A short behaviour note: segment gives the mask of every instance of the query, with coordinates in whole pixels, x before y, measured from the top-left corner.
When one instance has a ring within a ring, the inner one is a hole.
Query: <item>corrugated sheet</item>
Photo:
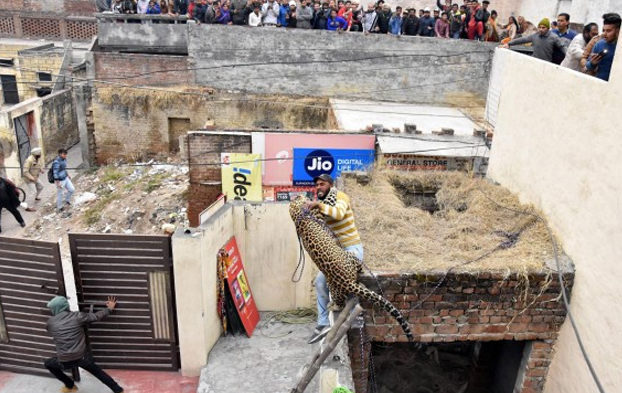
[[[0,326],[0,369],[23,373],[43,374],[48,376],[49,372],[43,368],[44,359],[55,356],[55,348],[51,337],[46,330],[46,321],[51,316],[46,306],[47,302],[57,294],[65,294],[60,255],[58,244],[56,243],[0,237],[0,317],[4,322],[4,334]]]

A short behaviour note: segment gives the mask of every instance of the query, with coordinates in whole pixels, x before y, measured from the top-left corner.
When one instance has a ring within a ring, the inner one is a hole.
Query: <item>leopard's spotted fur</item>
[[[343,250],[337,239],[326,224],[322,215],[317,209],[308,210],[304,205],[309,200],[303,196],[295,199],[290,205],[289,211],[291,217],[295,224],[297,232],[306,250],[318,268],[326,277],[329,289],[335,303],[339,308],[344,306],[348,295],[352,294],[373,303],[376,306],[380,306],[395,318],[401,326],[409,340],[414,341],[409,325],[402,315],[388,300],[368,289],[358,281],[358,275],[361,270],[361,263],[354,255]]]

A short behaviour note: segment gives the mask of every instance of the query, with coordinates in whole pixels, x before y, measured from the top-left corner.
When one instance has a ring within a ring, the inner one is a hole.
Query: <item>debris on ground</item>
[[[158,163],[154,162],[110,165],[83,174],[74,181],[76,191],[72,200],[72,205],[64,208],[62,212],[57,212],[53,200],[40,208],[41,216],[26,229],[25,237],[35,240],[56,241],[70,232],[85,233],[156,234],[165,234],[163,230],[169,224],[175,227],[189,227],[186,210],[188,183],[188,166],[175,163],[174,159],[169,163]]]

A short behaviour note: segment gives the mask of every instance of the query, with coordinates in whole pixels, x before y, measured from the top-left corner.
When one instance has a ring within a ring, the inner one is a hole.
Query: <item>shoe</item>
[[[319,341],[325,337],[328,333],[329,332],[331,327],[329,326],[322,325],[318,325],[315,329],[313,333],[308,341],[308,344],[312,344]]]
[[[39,201],[42,199],[38,197],[37,198],[36,196],[35,201]]]
[[[21,222],[20,225],[22,228],[26,227],[26,223],[25,222]]]
[[[59,213],[64,211],[64,207],[60,207],[62,208],[59,208],[56,210],[58,214]]]
[[[29,207],[25,209],[25,211],[30,212],[36,212],[36,209],[32,207]]]
[[[76,392],[78,391],[78,388],[75,384],[72,388],[68,388],[65,386],[63,386],[60,390],[61,393],[65,393]]]
[[[68,201],[66,201],[65,204],[67,206],[71,206],[71,203]]]

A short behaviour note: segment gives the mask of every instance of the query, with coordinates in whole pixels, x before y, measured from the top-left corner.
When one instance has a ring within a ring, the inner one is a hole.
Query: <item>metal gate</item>
[[[51,337],[46,330],[46,320],[52,316],[45,305],[57,294],[65,295],[61,261],[58,243],[0,237],[0,369],[17,372],[50,375],[43,365],[44,360],[55,355],[55,348]]]
[[[15,130],[17,139],[19,156],[20,162],[20,167],[23,175],[23,168],[24,164],[30,153],[30,137],[28,116],[32,113],[28,113],[14,119]]]
[[[111,235],[101,234],[69,234],[69,239],[78,299],[82,310],[103,308],[108,296],[117,296],[118,306],[109,317],[88,328],[89,342],[95,358],[103,368],[114,368],[156,370],[179,370],[179,356],[174,299],[171,242],[168,236]]]

